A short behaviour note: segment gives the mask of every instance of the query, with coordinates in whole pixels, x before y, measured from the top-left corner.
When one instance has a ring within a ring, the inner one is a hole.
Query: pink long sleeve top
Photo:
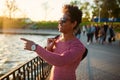
[[[53,50],[53,52],[45,50],[45,49],[40,46],[37,46],[36,53],[42,58],[50,64],[54,65],[53,66],[51,71],[50,80],[76,80],[76,76],[75,73],[76,69],[79,64],[83,54],[85,52],[85,48],[83,44],[81,43],[79,39],[75,38],[73,40],[65,41],[67,42],[62,42],[58,40],[57,39],[56,44]]]

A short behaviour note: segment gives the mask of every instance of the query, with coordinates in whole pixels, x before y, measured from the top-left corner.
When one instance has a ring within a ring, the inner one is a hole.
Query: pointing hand
[[[34,42],[24,38],[21,38],[21,40],[25,41],[25,45],[24,49],[29,50],[31,50],[31,46],[36,43],[34,43]]]

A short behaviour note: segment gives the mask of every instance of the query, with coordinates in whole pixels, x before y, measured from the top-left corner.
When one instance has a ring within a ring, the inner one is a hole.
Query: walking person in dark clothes
[[[86,31],[87,37],[87,44],[88,46],[91,42],[91,25],[89,25],[91,24],[87,25]]]
[[[104,39],[105,35],[104,26],[101,26],[99,32],[98,37],[99,35],[99,40],[97,41],[101,44],[104,44]]]
[[[95,24],[95,39],[97,43],[98,41],[98,37],[99,39],[98,33],[99,35],[100,26],[97,24]]]
[[[81,34],[81,30],[79,26],[77,29],[76,28],[74,33],[77,38],[80,39]]]
[[[108,42],[111,43],[114,41],[115,41],[115,33],[113,29],[113,26],[111,24],[108,29],[109,29],[109,35]]]
[[[91,36],[90,37],[91,43],[93,43],[93,39],[95,31],[95,27],[92,23],[91,26]]]
[[[104,33],[105,31],[103,42],[106,42],[107,32],[108,26],[106,22],[105,21],[103,28],[104,26]]]

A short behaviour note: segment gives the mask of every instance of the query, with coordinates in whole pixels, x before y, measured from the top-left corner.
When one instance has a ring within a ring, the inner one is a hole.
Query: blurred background
[[[92,22],[93,23],[99,23],[101,24],[103,22],[114,22],[115,26],[118,32],[120,30],[118,30],[120,26],[119,24],[120,20],[120,0],[85,0],[50,0],[15,0],[0,0],[0,28],[5,28],[3,29],[10,28],[28,28],[32,29],[51,28],[56,29],[57,23],[57,22],[62,15],[61,10],[63,5],[66,4],[72,4],[77,6],[82,10],[83,14],[82,22],[81,25],[88,24]]]

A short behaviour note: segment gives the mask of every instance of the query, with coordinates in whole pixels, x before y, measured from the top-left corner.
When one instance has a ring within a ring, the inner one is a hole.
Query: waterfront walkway
[[[88,53],[87,57],[83,60],[77,69],[77,73],[76,71],[77,76],[77,80],[120,80],[120,59],[119,61],[120,57],[120,46],[118,42],[117,41],[112,44],[107,44],[107,43],[103,45],[101,44],[95,43],[88,45],[86,45],[86,36],[81,35],[81,40],[88,49]],[[13,29],[14,33],[16,32],[25,33],[29,34],[27,33],[36,34],[55,34],[55,35],[59,34],[58,31],[48,30],[49,31],[43,30],[33,30],[35,31],[31,30],[26,31],[24,30],[14,30]]]
[[[88,53],[87,57],[83,60],[77,70],[77,80],[120,80],[120,59],[119,61],[120,57],[120,46],[118,41],[114,42],[113,44],[109,44],[107,43],[103,45],[98,43],[94,43],[89,45],[86,45],[86,36],[82,36],[81,34],[81,40],[88,49]]]

